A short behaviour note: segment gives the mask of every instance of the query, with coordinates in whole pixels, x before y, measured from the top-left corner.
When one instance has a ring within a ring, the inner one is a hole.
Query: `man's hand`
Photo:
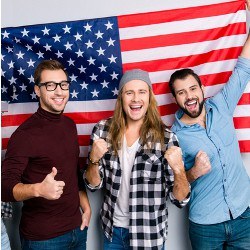
[[[91,210],[87,211],[84,211],[82,215],[82,222],[80,228],[80,230],[84,230],[84,228],[89,226],[89,224],[91,216]]]
[[[171,146],[171,147],[167,149],[164,156],[168,162],[168,163],[172,169],[174,173],[178,173],[177,174],[184,171],[184,166],[182,158],[182,152],[180,147],[175,146]]]
[[[250,11],[250,0],[246,0],[246,4],[249,11]]]
[[[104,139],[99,139],[101,138],[97,139],[93,142],[92,149],[90,155],[91,160],[94,162],[98,162],[108,150],[107,143]]]
[[[200,150],[197,154],[195,159],[195,163],[193,167],[188,171],[187,170],[187,175],[189,182],[191,182],[204,175],[211,171],[211,166],[210,161],[208,155],[204,152]]]
[[[54,166],[52,169],[52,172],[46,176],[44,180],[40,183],[38,185],[37,189],[38,193],[38,197],[42,197],[49,200],[55,200],[60,198],[63,192],[63,187],[64,189],[65,183],[62,181],[57,181],[54,179],[57,174],[57,170]]]

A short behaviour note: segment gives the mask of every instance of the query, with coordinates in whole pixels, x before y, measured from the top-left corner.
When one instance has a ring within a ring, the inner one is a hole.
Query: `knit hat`
[[[119,92],[120,92],[124,85],[128,82],[134,80],[141,80],[148,84],[148,85],[152,90],[152,84],[150,79],[149,76],[148,72],[144,71],[140,69],[135,69],[127,71],[123,74],[123,75],[120,81],[119,86]]]

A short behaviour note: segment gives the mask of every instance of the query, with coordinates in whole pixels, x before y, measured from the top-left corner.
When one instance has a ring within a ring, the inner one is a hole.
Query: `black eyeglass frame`
[[[67,80],[64,80],[60,82],[58,83],[59,82],[49,81],[42,83],[38,83],[37,85],[38,87],[45,86],[47,91],[51,91],[55,91],[58,86],[59,85],[62,90],[69,90],[69,85],[70,87],[71,82]],[[47,87],[47,86],[50,82],[51,83],[55,84],[55,88],[52,90],[48,90]],[[66,89],[62,88],[62,84],[61,86],[62,83],[68,83],[68,88]]]

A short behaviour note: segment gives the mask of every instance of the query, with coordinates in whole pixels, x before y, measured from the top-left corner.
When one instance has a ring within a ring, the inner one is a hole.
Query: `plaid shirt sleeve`
[[[107,120],[101,120],[100,122],[95,125],[92,131],[91,137],[90,140],[90,145],[88,150],[88,154],[90,154],[94,140],[101,138],[104,139],[106,138],[105,134],[107,133]],[[100,160],[99,167],[99,171],[101,179],[101,183],[97,186],[94,186],[90,184],[86,178],[85,174],[86,170],[85,171],[83,175],[83,178],[86,185],[88,189],[92,192],[102,188],[103,186],[103,182],[104,170],[101,162]],[[89,161],[87,158],[87,165]]]
[[[167,163],[167,172],[170,174],[167,174],[167,182],[169,185],[169,197],[171,202],[179,208],[181,208],[187,205],[190,199],[191,190],[191,186],[189,184],[189,189],[190,191],[186,197],[186,198],[181,201],[177,200],[174,195],[173,192],[174,179],[174,175],[172,170],[170,166]],[[167,148],[168,148],[172,146],[178,146],[179,148],[179,145],[177,137],[173,132],[169,131],[168,132],[169,138],[167,138],[168,142],[167,144]]]
[[[11,218],[12,216],[13,211],[12,208],[12,204],[9,202],[1,202],[1,218]]]

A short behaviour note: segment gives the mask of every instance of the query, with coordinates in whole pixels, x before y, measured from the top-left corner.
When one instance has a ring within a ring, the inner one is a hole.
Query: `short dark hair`
[[[68,75],[64,68],[64,66],[59,61],[55,60],[45,60],[41,62],[40,62],[36,68],[35,72],[34,73],[34,81],[37,86],[40,83],[41,79],[41,75],[44,70],[63,70],[67,77],[68,77]]]
[[[170,78],[169,83],[169,87],[171,92],[174,97],[176,97],[175,90],[173,85],[175,81],[179,79],[183,80],[184,79],[190,75],[191,75],[195,78],[201,88],[202,84],[201,81],[199,77],[192,69],[188,68],[183,68],[185,69],[178,70],[173,73]]]

